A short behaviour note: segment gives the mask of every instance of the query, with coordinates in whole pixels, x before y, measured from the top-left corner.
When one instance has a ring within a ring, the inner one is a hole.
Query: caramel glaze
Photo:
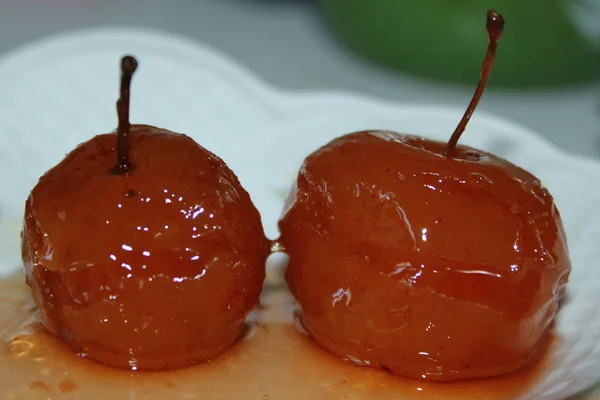
[[[116,367],[155,370],[182,367],[215,357],[233,344],[243,330],[245,317],[257,304],[265,275],[264,266],[269,251],[259,214],[234,174],[223,161],[186,136],[143,125],[133,125],[129,139],[132,169],[121,175],[111,174],[116,154],[114,134],[100,135],[79,146],[40,179],[27,200],[22,238],[22,254],[27,280],[48,331],[65,338],[78,354]]]
[[[334,140],[307,158],[286,204],[280,225],[282,243],[290,257],[286,279],[301,308],[305,327],[319,344],[341,358],[358,364],[379,367],[406,377],[445,381],[492,376],[507,373],[523,367],[535,358],[543,346],[545,334],[554,318],[571,269],[565,235],[559,213],[550,194],[533,175],[490,153],[462,146],[454,147],[452,159],[444,155],[445,143],[384,131],[370,131],[350,134]]]
[[[564,374],[553,374],[563,366],[567,352],[563,351],[568,347],[559,336],[550,337],[548,348],[538,362],[517,372],[494,378],[462,381],[449,384],[406,379],[373,369],[358,367],[350,363],[340,362],[336,357],[325,351],[295,327],[293,301],[281,276],[283,265],[268,269],[261,301],[262,307],[250,314],[252,326],[248,334],[228,351],[211,362],[171,371],[132,371],[108,367],[76,357],[63,340],[51,334],[37,323],[39,313],[31,303],[28,287],[24,287],[21,273],[0,279],[0,399],[100,400],[113,399],[133,399],[156,400],[175,399],[220,400],[329,400],[333,399],[360,400],[529,400],[557,397],[541,394],[560,386],[550,375],[559,377],[559,382],[565,382]]]

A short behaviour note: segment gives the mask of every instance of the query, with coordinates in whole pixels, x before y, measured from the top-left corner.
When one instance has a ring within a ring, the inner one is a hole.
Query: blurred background
[[[507,21],[506,34],[499,48],[498,61],[480,108],[532,128],[565,150],[589,157],[600,157],[600,0],[592,0],[326,0],[0,0],[0,55],[28,42],[59,32],[102,26],[137,26],[161,29],[186,36],[214,47],[245,66],[271,85],[293,91],[331,90],[348,91],[399,102],[411,103],[422,102],[467,106],[476,85],[487,42],[485,30],[485,9],[492,7],[503,13]]]

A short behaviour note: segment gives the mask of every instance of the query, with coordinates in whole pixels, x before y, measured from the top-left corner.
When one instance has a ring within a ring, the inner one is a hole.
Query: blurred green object
[[[320,0],[320,6],[333,32],[350,47],[367,58],[396,69],[432,78],[476,84],[487,45],[487,37],[485,26],[487,9],[494,9],[502,14],[506,21],[505,33],[499,46],[497,59],[489,85],[512,87],[550,86],[584,81],[600,77],[600,0],[369,0]]]

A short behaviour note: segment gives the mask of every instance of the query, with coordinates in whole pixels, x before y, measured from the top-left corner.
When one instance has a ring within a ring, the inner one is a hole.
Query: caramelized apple
[[[476,94],[457,130],[448,144],[413,136],[384,131],[364,131],[340,137],[313,153],[305,160],[280,222],[281,241],[290,258],[285,278],[301,309],[302,322],[315,341],[341,358],[360,364],[382,368],[406,377],[444,381],[492,376],[511,372],[526,365],[535,358],[543,347],[571,269],[563,225],[552,197],[536,177],[505,160],[486,152],[456,144],[479,99],[490,73],[496,46],[502,32],[503,18],[491,10],[488,15],[490,46]]]
[[[118,104],[120,121],[117,133],[100,135],[80,145],[61,162],[44,175],[33,189],[26,203],[22,248],[27,279],[47,329],[68,341],[78,354],[113,366],[136,369],[167,369],[181,367],[213,358],[231,346],[243,334],[245,317],[257,304],[265,274],[264,267],[268,249],[259,214],[235,175],[222,160],[184,135],[145,125],[128,125],[129,85],[136,64],[132,57],[125,57],[123,63],[122,95]]]

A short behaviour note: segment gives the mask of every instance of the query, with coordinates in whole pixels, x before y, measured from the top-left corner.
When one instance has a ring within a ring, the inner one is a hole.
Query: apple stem
[[[488,10],[487,15],[488,49],[481,69],[481,73],[479,82],[473,97],[466,111],[458,125],[447,144],[445,148],[445,155],[449,157],[457,144],[469,121],[473,114],[485,89],[487,83],[492,71],[498,44],[503,34],[505,22],[503,16],[494,10]]]
[[[121,61],[121,71],[120,96],[116,104],[118,117],[117,140],[117,164],[113,170],[113,174],[123,174],[128,172],[131,168],[129,156],[129,137],[131,125],[129,120],[130,108],[130,92],[132,77],[138,66],[137,60],[131,56],[124,56]]]

